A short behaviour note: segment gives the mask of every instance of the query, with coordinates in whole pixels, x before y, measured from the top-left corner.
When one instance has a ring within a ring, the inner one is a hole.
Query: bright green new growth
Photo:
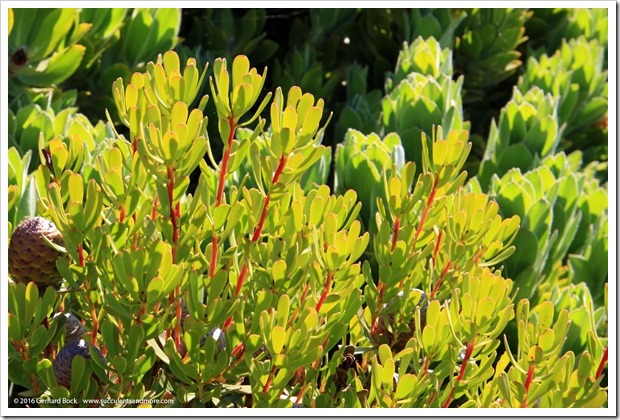
[[[457,81],[453,81],[451,75],[440,73],[437,80],[430,74],[426,75],[421,73],[413,72],[408,75],[389,91],[382,101],[382,121],[383,129],[386,133],[395,132],[399,134],[405,151],[406,160],[415,162],[417,168],[421,166],[423,154],[419,140],[422,133],[430,135],[434,125],[440,125],[448,132],[454,130],[468,129],[470,123],[464,122],[463,115],[461,93],[463,78],[459,77]],[[428,62],[429,66],[423,66],[427,71],[432,72],[432,64]]]
[[[391,133],[382,139],[375,133],[365,136],[357,130],[348,130],[342,143],[337,146],[335,155],[336,167],[336,192],[341,193],[354,188],[362,205],[361,215],[364,222],[371,223],[376,212],[377,198],[383,193],[383,171],[390,173],[393,167],[396,174],[400,172],[405,162],[404,150],[401,144],[399,136],[395,133]]]
[[[397,85],[411,73],[415,72],[431,76],[438,80],[441,77],[452,77],[453,73],[452,60],[452,51],[447,48],[442,49],[440,44],[435,38],[431,37],[425,40],[420,36],[409,46],[406,42],[399,54],[395,73],[386,79],[386,92],[390,92]]]
[[[484,156],[479,169],[478,180],[485,190],[489,184],[492,176],[496,175],[501,176],[511,169],[516,168],[525,171],[533,168],[540,159],[554,153],[558,146],[562,137],[564,126],[559,123],[557,113],[557,100],[537,87],[533,87],[523,95],[516,87],[513,91],[513,97],[501,111],[498,122],[492,121],[489,135]]]
[[[607,111],[607,72],[603,70],[605,51],[597,40],[588,41],[582,37],[568,41],[563,41],[560,49],[552,55],[543,55],[538,59],[532,57],[528,60],[525,74],[519,80],[518,86],[522,93],[534,86],[538,87],[558,98],[558,119],[560,124],[566,124],[565,135],[570,140],[575,133],[588,127],[605,115]]]

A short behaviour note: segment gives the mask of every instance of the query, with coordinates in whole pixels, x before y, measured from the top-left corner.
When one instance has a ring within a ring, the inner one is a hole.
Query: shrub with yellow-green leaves
[[[470,123],[464,120],[461,93],[463,77],[453,80],[451,51],[447,49],[442,50],[438,42],[433,38],[426,40],[419,38],[410,47],[405,44],[399,56],[399,60],[394,73],[386,82],[386,95],[381,102],[381,116],[382,128],[385,133],[395,132],[400,136],[407,160],[415,162],[418,170],[421,166],[423,153],[420,141],[421,134],[431,135],[434,126],[441,125],[445,131],[468,129]]]
[[[43,241],[60,255],[55,264],[62,281],[58,289],[33,282],[9,284],[9,379],[40,401],[76,398],[79,407],[89,398],[117,398],[115,405],[135,406],[130,400],[158,399],[170,407],[410,407],[603,405],[607,397],[601,379],[607,356],[605,339],[587,331],[587,347],[578,358],[560,347],[573,297],[563,302],[555,325],[546,300],[528,312],[526,300],[514,303],[519,285],[500,268],[515,251],[514,241],[523,219],[501,213],[499,205],[483,192],[467,190],[463,168],[471,148],[452,89],[455,82],[411,72],[391,93],[390,101],[408,107],[407,94],[417,90],[451,108],[437,111],[448,127],[407,139],[419,152],[420,164],[397,164],[398,136],[349,132],[350,143],[338,151],[336,163],[347,177],[334,193],[323,181],[330,150],[320,143],[329,118],[325,102],[296,86],[265,93],[266,69],[259,73],[245,56],[215,60],[209,81],[210,97],[198,95],[207,73],[191,58],[184,63],[170,50],[125,81],[119,78],[112,86],[117,112],[126,134],[112,129],[94,156],[79,135],[39,140],[40,163],[34,174],[26,174],[27,159],[12,153],[13,207],[18,209],[28,182],[35,186],[37,214],[52,221],[62,236],[62,242]],[[208,100],[215,102],[218,139],[208,138],[205,109]],[[377,231],[366,232],[358,216],[369,200],[375,200],[376,212],[370,207]],[[349,188],[357,171],[365,172],[372,192],[363,196]],[[513,353],[501,336],[516,319],[520,346]],[[212,141],[222,141],[222,159],[216,162],[211,151]],[[190,174],[199,173],[195,188],[190,188]],[[562,295],[553,290],[549,299],[562,300]],[[369,246],[375,260],[364,258]],[[428,102],[420,96],[418,108]]]

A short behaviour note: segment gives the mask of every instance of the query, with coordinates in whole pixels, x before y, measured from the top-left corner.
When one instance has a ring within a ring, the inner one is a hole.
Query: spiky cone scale
[[[70,313],[58,313],[53,316],[56,318],[63,316],[66,318],[65,325],[65,343],[72,341],[81,339],[85,333],[85,330],[80,320],[74,315]]]
[[[63,279],[56,267],[57,258],[69,257],[55,249],[46,242],[45,238],[61,247],[64,243],[62,235],[53,222],[41,217],[31,217],[23,220],[16,228],[11,237],[8,252],[8,263],[9,275],[13,281],[23,283],[34,282],[41,288],[52,286],[58,288]]]
[[[105,361],[105,358],[99,349],[95,346],[81,339],[67,342],[58,353],[53,363],[53,370],[58,384],[70,390],[71,382],[72,362],[75,356],[79,355],[88,360],[91,358],[89,347],[94,349],[95,353],[99,355],[101,359]]]

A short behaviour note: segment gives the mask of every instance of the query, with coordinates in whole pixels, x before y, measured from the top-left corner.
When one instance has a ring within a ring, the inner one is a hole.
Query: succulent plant
[[[63,278],[56,268],[56,262],[58,258],[63,258],[65,254],[52,245],[53,244],[59,247],[63,247],[63,236],[53,222],[41,217],[30,217],[22,221],[15,229],[11,237],[8,250],[8,262],[9,274],[12,280],[25,283],[33,281],[40,287],[59,286]]]
[[[420,141],[422,133],[431,136],[434,126],[441,125],[445,131],[468,129],[469,123],[464,121],[461,96],[462,76],[456,82],[447,76],[441,76],[438,80],[431,76],[415,72],[409,74],[382,99],[382,119],[383,129],[386,133],[395,132],[400,136],[405,152],[406,160],[416,162],[416,168],[421,168],[422,162],[422,146]]]
[[[484,191],[488,187],[490,180],[493,175],[501,176],[512,168],[518,168],[524,172],[530,169],[541,159],[554,153],[560,144],[564,127],[558,120],[558,99],[545,92],[537,87],[533,87],[523,94],[515,87],[513,91],[513,98],[501,109],[498,122],[492,121],[484,155],[479,168],[478,179]]]
[[[91,359],[91,351],[104,362],[105,358],[101,352],[97,347],[90,343],[85,342],[82,338],[77,340],[69,341],[61,348],[53,362],[53,370],[58,384],[69,389],[71,388],[72,368],[73,359],[77,356],[81,356],[85,359]]]
[[[494,95],[493,88],[516,72],[521,64],[520,58],[521,54],[516,48],[526,40],[524,25],[532,13],[523,9],[487,8],[477,8],[469,11],[458,32],[454,48],[455,72],[459,75],[466,75],[464,86],[464,102],[468,103],[492,100]]]
[[[439,80],[443,77],[451,78],[453,74],[452,57],[452,51],[448,48],[443,47],[434,37],[426,38],[418,37],[410,45],[405,42],[399,54],[395,72],[387,77],[386,82],[385,91],[390,92],[404,79],[411,73],[416,72]]]
[[[89,157],[112,133],[109,127],[101,121],[94,126],[85,115],[78,112],[76,108],[70,107],[64,109],[57,113],[51,108],[42,108],[37,104],[22,106],[15,114],[9,109],[9,144],[17,149],[23,154],[31,150],[34,154],[29,166],[30,170],[36,168],[41,161],[39,151],[43,148],[49,148],[52,139],[58,139],[68,143],[74,142],[75,147],[73,153],[79,154],[80,161],[90,161]]]
[[[382,139],[377,134],[372,133],[367,136],[356,130],[351,129],[347,131],[343,142],[337,146],[335,157],[335,190],[341,194],[350,189],[355,190],[362,204],[361,219],[366,223],[372,223],[372,216],[376,211],[376,200],[383,190],[383,182],[384,172],[389,176],[393,167],[399,173],[405,162],[405,154],[398,135],[394,133],[389,134]],[[370,225],[365,227],[370,230]]]
[[[568,157],[563,153],[544,158],[538,167],[523,173],[517,168],[510,170],[502,177],[494,175],[488,192],[498,203],[504,216],[517,215],[524,220],[515,239],[516,253],[505,262],[505,272],[520,285],[518,296],[536,300],[539,286],[552,287],[554,274],[562,265],[574,260],[577,267],[583,267],[575,278],[577,282],[586,281],[592,292],[600,302],[607,273],[606,264],[602,263],[606,258],[607,215],[603,204],[607,198],[607,191],[599,185],[597,180],[587,177],[573,168],[574,160],[579,167],[579,156]],[[586,267],[591,267],[592,272],[588,273]]]
[[[525,73],[519,78],[518,87],[523,93],[535,85],[554,96],[558,102],[558,120],[560,125],[566,125],[563,135],[563,148],[568,151],[581,150],[594,147],[602,147],[602,157],[607,158],[607,136],[594,137],[598,143],[592,143],[591,130],[605,128],[606,122],[603,127],[597,127],[599,121],[606,118],[608,110],[608,98],[607,72],[604,66],[605,50],[597,40],[588,41],[584,36],[563,42],[560,49],[551,55],[543,54],[538,58],[532,57],[528,59]],[[600,160],[601,156],[594,156]]]
[[[332,153],[331,148],[326,147],[321,156],[317,161],[306,169],[300,180],[300,184],[303,190],[307,192],[327,182],[332,160]],[[237,129],[237,139],[241,142],[251,142],[255,152],[262,158],[267,158],[269,155],[269,144],[271,144],[273,133],[270,127],[258,136],[253,136],[253,131],[243,128]],[[236,169],[231,175],[229,179],[230,185],[250,187],[256,187],[260,184],[257,181],[257,174],[252,171],[252,163],[250,159],[239,160],[235,165]]]

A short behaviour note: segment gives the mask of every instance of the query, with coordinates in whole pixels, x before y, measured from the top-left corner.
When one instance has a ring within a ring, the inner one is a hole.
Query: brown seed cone
[[[54,286],[58,287],[62,281],[62,277],[56,267],[56,260],[66,255],[49,246],[45,241],[44,237],[56,244],[63,246],[63,238],[54,223],[42,217],[31,217],[24,220],[17,226],[11,237],[8,250],[8,264],[9,274],[15,282],[27,283],[33,281],[40,287]]]

